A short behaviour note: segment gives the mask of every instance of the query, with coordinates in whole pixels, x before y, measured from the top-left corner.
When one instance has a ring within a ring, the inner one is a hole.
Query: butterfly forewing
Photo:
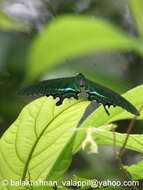
[[[139,115],[139,113],[135,107],[128,101],[117,93],[99,84],[93,82],[89,80],[86,80],[86,90],[89,95],[89,99],[95,100],[100,103],[104,105],[105,107],[106,105],[111,106],[109,105],[119,106],[125,109],[131,113],[137,115]]]
[[[35,95],[39,96],[40,95],[44,96],[45,95],[59,94],[63,92],[63,93],[67,91],[67,92],[69,91],[78,92],[79,90],[79,86],[77,82],[75,77],[68,77],[66,78],[52,79],[39,82],[36,83],[20,90],[18,93],[21,95],[28,95],[26,96],[33,95],[31,96]]]

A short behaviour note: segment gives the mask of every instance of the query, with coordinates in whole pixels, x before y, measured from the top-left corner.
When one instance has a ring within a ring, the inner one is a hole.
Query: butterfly
[[[71,77],[59,78],[41,81],[22,89],[17,93],[20,95],[24,95],[28,96],[32,95],[41,96],[52,96],[55,100],[58,96],[59,100],[55,105],[60,106],[65,98],[70,98],[72,97],[78,100],[81,96],[82,96],[86,97],[88,101],[95,101],[100,104],[102,104],[107,114],[110,115],[108,110],[107,107],[110,108],[110,106],[117,106],[121,107],[131,113],[135,115],[139,115],[139,113],[137,109],[127,100],[117,93],[110,89],[92,81],[87,79],[83,74],[80,73],[75,76]]]

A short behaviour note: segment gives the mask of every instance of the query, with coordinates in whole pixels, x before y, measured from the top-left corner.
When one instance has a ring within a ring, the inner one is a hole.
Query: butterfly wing
[[[50,95],[54,97],[54,98],[59,97],[61,101],[57,102],[57,105],[61,105],[64,99],[67,98],[73,97],[77,99],[78,99],[79,87],[76,77],[68,77],[66,78],[53,79],[47,80],[43,80],[45,81],[38,82],[20,90],[18,93],[19,95],[34,96],[34,95],[39,96],[50,96]]]
[[[104,107],[106,112],[109,114],[109,113],[105,106],[108,105],[110,107],[111,105],[115,106],[119,106],[131,113],[135,115],[139,115],[139,113],[137,109],[128,101],[120,95],[117,93],[99,84],[98,84],[86,79],[86,91],[88,94],[88,100],[93,101],[91,100],[95,100],[99,103],[103,104]]]

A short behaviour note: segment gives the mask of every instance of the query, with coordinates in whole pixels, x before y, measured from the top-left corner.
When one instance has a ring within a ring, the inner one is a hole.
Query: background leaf
[[[27,82],[29,79],[34,80],[38,76],[43,73],[48,69],[52,67],[56,64],[58,64],[66,59],[75,58],[75,57],[98,51],[105,50],[133,50],[142,49],[140,46],[141,44],[133,38],[132,38],[122,31],[114,26],[99,19],[92,19],[87,17],[75,16],[64,16],[56,19],[46,28],[43,34],[38,36],[32,46],[27,72],[26,78]]]
[[[137,163],[130,166],[126,166],[125,168],[131,175],[133,180],[136,180],[143,179],[143,160],[141,161],[140,161]],[[143,142],[143,141],[139,141],[142,142]]]
[[[140,34],[143,39],[143,10],[142,12],[143,8],[143,1],[141,0],[129,0],[128,2],[130,7],[132,11],[132,13],[138,27],[137,27]]]
[[[113,132],[102,131],[98,131],[93,133],[93,139],[94,137],[98,145],[102,145],[113,146],[114,144],[113,145],[114,140],[114,136],[115,134],[116,141],[116,146],[122,147],[123,145],[127,134],[116,133],[114,134]],[[126,148],[136,151],[141,152],[143,152],[143,145],[142,145],[138,142],[142,142],[143,140],[143,135],[130,135],[130,136],[127,143]]]
[[[124,190],[124,188],[118,187],[114,188],[116,187],[104,187],[102,188],[101,186],[100,190]]]
[[[3,30],[13,30],[22,31],[26,31],[26,24],[23,23],[13,19],[7,16],[7,15],[0,11],[0,28]]]
[[[80,102],[72,99],[70,100],[65,100],[63,105],[59,107],[55,106],[56,100],[50,98],[44,97],[34,101],[26,106],[22,111],[18,118],[12,125],[5,133],[2,138],[0,142],[0,162],[3,166],[0,172],[0,178],[5,179],[22,180],[29,179],[29,175],[31,180],[45,179],[49,179],[53,178],[56,179],[63,174],[69,165],[71,161],[72,151],[72,145],[71,141],[74,136],[74,132],[69,129],[76,127],[83,114],[83,113],[89,102]]]

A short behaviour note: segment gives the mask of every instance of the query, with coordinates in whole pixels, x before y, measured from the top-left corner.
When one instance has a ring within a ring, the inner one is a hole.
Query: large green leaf
[[[81,128],[85,128],[94,127],[98,128],[100,126],[114,122],[118,120],[127,119],[133,118],[134,116],[125,110],[119,107],[114,108],[110,108],[109,113],[110,111],[110,116],[108,116],[105,112],[104,108],[102,106],[97,109],[85,120],[81,126]],[[137,109],[141,109],[140,108],[143,104],[143,85],[141,85],[137,87],[130,90],[126,93],[123,96],[136,106]],[[77,135],[76,134],[76,139],[75,139],[73,152],[77,151],[77,150],[80,146],[82,141],[85,136],[85,131],[79,131]],[[143,110],[140,115],[137,119],[143,119]],[[103,143],[106,137],[102,137],[101,142],[103,138]],[[111,144],[113,145],[113,141],[110,141]],[[120,146],[122,145],[121,143]]]
[[[143,179],[143,160],[141,161],[140,161],[137,163],[133,165],[129,166],[124,167],[128,170],[127,171],[131,174],[133,180],[136,180]],[[142,141],[139,142],[143,142],[143,138],[142,137]],[[142,146],[143,148],[143,145]]]
[[[27,70],[26,81],[34,79],[47,70],[57,64],[67,59],[74,58],[78,56],[82,56],[89,53],[104,50],[138,50],[142,52],[142,48],[140,42],[129,36],[125,33],[119,29],[112,25],[99,19],[77,16],[63,16],[56,19],[47,27],[43,33],[36,38],[32,46],[29,61]]]
[[[141,0],[128,0],[129,6],[131,8],[132,12],[132,14],[136,22],[137,26],[137,28],[142,38],[143,38],[143,10],[142,12],[143,8],[143,1]]]
[[[63,174],[68,167],[71,161],[72,153],[72,144],[74,136],[74,132],[70,128],[76,127],[84,112],[89,102],[85,101],[83,102],[71,99],[69,100],[65,100],[63,105],[59,106],[55,106],[55,102],[58,101],[51,98],[43,97],[34,101],[26,106],[22,111],[18,118],[10,127],[5,133],[2,138],[0,142],[0,162],[3,167],[0,168],[0,178],[10,180],[22,180],[29,179],[33,180],[44,179],[50,180],[51,179],[56,179]]]
[[[110,88],[118,93],[123,93],[130,89],[132,87],[131,84],[130,84],[126,81],[121,78],[118,78],[120,77],[110,75],[103,71],[102,73],[98,71],[97,72],[94,70],[93,70],[89,72],[86,72],[86,77],[89,78],[91,79],[89,80],[95,81],[95,82],[107,87],[108,88]]]

